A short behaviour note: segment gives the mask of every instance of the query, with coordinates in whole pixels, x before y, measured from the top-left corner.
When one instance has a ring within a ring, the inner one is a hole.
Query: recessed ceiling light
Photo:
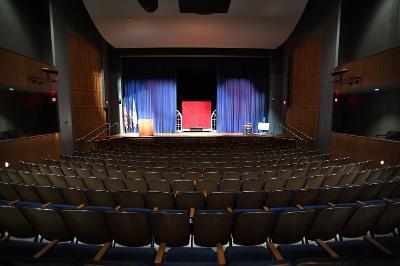
[[[10,86],[9,91],[14,91],[15,89],[11,87]]]
[[[7,169],[8,168],[10,164],[7,162],[5,162],[4,165]]]
[[[127,19],[130,23],[132,20],[132,18],[128,17]]]
[[[381,165],[384,165],[385,163],[382,159],[380,162]]]
[[[380,89],[379,88],[375,88],[374,91],[380,91]]]

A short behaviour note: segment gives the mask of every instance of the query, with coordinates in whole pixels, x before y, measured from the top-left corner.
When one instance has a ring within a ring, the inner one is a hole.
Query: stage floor
[[[175,137],[180,138],[197,137],[201,138],[202,137],[208,137],[206,138],[213,137],[272,137],[272,134],[261,134],[257,133],[253,134],[233,133],[227,133],[205,132],[178,132],[176,133],[155,133],[153,137],[152,135],[150,138],[156,138],[169,137],[167,138]],[[119,137],[139,138],[143,138],[139,137],[139,133],[123,133],[125,134],[120,134],[116,136]],[[149,138],[149,137],[142,137],[144,138]]]

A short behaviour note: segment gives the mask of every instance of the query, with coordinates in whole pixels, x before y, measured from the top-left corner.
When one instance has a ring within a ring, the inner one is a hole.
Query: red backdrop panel
[[[193,127],[211,128],[211,101],[182,101],[182,128],[187,129]]]

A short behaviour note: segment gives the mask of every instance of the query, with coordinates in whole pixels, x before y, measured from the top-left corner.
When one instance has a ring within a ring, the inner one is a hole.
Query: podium
[[[154,136],[154,128],[153,119],[140,119],[138,120],[139,132],[139,136],[142,137]]]

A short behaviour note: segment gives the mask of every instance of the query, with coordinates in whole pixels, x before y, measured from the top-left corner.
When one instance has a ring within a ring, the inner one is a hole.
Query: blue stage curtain
[[[136,69],[124,77],[123,87],[124,93],[124,124],[125,132],[138,132],[137,119],[153,119],[154,125],[154,131],[157,133],[172,133],[176,131],[176,103],[177,99],[176,88],[176,75],[174,70],[167,69],[163,70],[146,70],[142,72]]]
[[[267,89],[267,73],[257,70],[238,68],[233,68],[229,69],[223,68],[218,70],[217,97],[217,131],[230,133],[243,132],[243,127],[245,123],[252,122],[254,130],[257,130],[257,126],[258,122],[262,122],[264,117],[267,121],[267,111],[268,105],[267,98],[268,94]]]

